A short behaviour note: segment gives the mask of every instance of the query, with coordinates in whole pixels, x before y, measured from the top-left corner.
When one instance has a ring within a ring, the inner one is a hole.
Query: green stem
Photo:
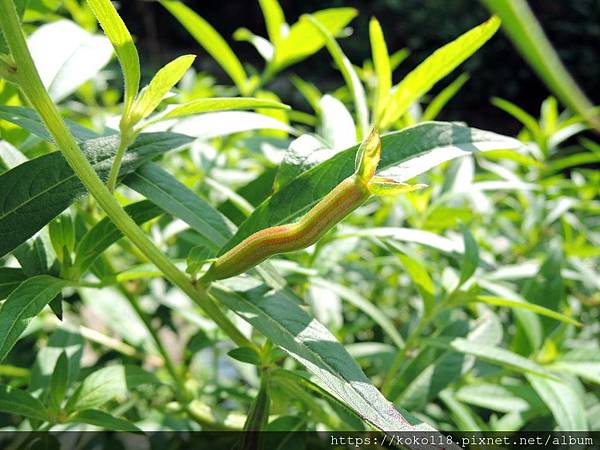
[[[197,289],[185,275],[152,243],[138,226],[127,214],[98,176],[91,165],[87,160],[65,124],[56,106],[51,99],[40,78],[26,43],[22,27],[12,0],[0,0],[0,23],[7,43],[17,67],[16,77],[22,91],[39,114],[68,163],[94,198],[112,221],[169,280],[177,286],[201,307],[229,336],[239,346],[254,346],[235,326],[213,300],[209,299],[205,291]]]
[[[111,193],[115,190],[120,169],[123,158],[127,149],[135,139],[135,134],[131,133],[131,131],[127,129],[129,127],[122,127],[121,129],[119,146],[116,152],[106,184],[108,189]]]
[[[404,362],[406,357],[417,344],[422,332],[439,313],[446,307],[453,296],[449,295],[445,300],[435,305],[427,315],[422,316],[419,322],[410,334],[406,340],[403,348],[399,349],[382,383],[381,390],[384,396],[389,395],[395,377]]]

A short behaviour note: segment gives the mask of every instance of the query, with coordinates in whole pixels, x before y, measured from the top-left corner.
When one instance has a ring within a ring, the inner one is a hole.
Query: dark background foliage
[[[369,56],[368,23],[370,16],[376,16],[381,22],[391,52],[407,46],[413,52],[395,73],[396,81],[437,48],[485,19],[490,15],[478,0],[279,0],[289,23],[293,23],[301,14],[329,7],[352,6],[359,10],[359,15],[352,23],[354,37],[342,41],[342,46],[354,63],[360,63]],[[501,132],[512,133],[518,130],[518,124],[489,104],[490,96],[499,96],[515,102],[536,115],[542,100],[548,96],[548,91],[515,51],[507,38],[500,33],[461,68],[473,75],[461,93],[447,107],[439,119],[454,120],[460,118],[475,126],[491,128]],[[566,65],[594,103],[600,102],[597,83],[600,78],[600,65],[596,64],[600,39],[600,0],[553,1],[543,0],[530,0],[530,4]],[[158,65],[173,53],[192,52],[201,55],[196,66],[224,80],[224,76],[213,62],[201,50],[181,26],[157,3],[138,0],[123,2],[121,10],[125,20],[137,37],[146,63]],[[258,1],[248,0],[203,0],[186,2],[213,25],[231,44],[242,60],[260,66],[262,62],[252,47],[246,43],[234,42],[231,36],[238,27],[245,27],[260,35],[267,36]],[[329,61],[316,55],[293,69],[307,79],[318,81],[320,86],[327,86],[330,80],[332,89],[341,84],[340,78]],[[275,83],[274,89],[284,93],[292,88],[283,74]]]

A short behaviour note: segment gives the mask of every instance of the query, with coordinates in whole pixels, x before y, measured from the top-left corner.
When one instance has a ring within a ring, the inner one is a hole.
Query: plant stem
[[[132,143],[135,138],[135,135],[132,135],[131,131],[122,127],[121,129],[119,146],[116,152],[106,184],[108,189],[112,193],[115,189],[117,184],[117,180],[121,166],[122,160],[128,147]]]
[[[150,240],[131,218],[127,214],[98,176],[82,152],[74,138],[66,126],[56,106],[51,99],[39,76],[26,43],[22,27],[12,0],[0,0],[0,25],[17,68],[16,78],[22,91],[39,114],[68,163],[94,198],[112,221],[169,280],[176,285],[201,307],[229,336],[239,346],[254,346],[235,326],[213,300],[209,299],[205,291],[197,289],[191,282]]]

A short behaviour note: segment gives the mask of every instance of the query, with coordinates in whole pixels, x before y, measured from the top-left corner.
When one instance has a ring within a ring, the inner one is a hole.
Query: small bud
[[[356,156],[356,162],[355,164],[357,177],[362,181],[367,182],[373,177],[375,173],[380,160],[381,150],[381,143],[379,135],[375,129],[373,129],[365,140],[364,140],[359,149]]]

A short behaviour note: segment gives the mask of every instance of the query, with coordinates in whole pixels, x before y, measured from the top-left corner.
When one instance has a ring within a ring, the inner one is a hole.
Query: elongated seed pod
[[[358,150],[355,173],[340,183],[301,218],[298,222],[266,228],[253,234],[218,258],[211,266],[203,278],[204,282],[228,278],[243,273],[273,255],[303,249],[315,243],[336,224],[357,208],[373,194],[384,195],[410,191],[422,186],[420,185],[411,186],[374,176],[380,157],[381,143],[377,133],[373,130]]]
[[[370,195],[367,185],[361,182],[353,175],[339,184],[296,223],[271,227],[258,231],[241,242],[216,260],[204,277],[208,280],[217,280],[231,277],[246,271],[273,255],[303,249],[313,244],[335,225],[368,199]]]

